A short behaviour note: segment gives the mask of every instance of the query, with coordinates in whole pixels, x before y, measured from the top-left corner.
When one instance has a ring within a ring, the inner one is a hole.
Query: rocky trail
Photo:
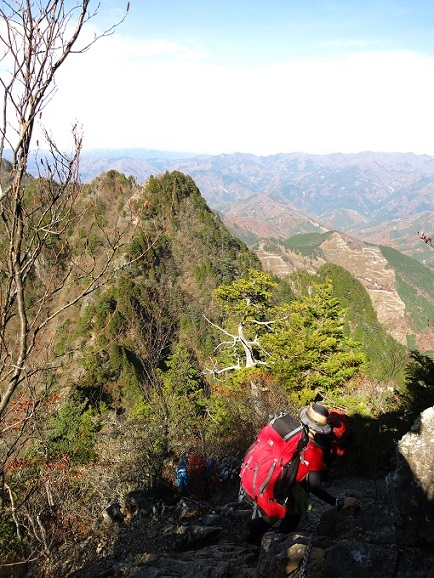
[[[176,577],[241,578],[253,577],[262,578],[298,577],[304,560],[306,568],[304,578],[364,576],[388,578],[419,578],[432,576],[434,556],[422,551],[423,562],[419,548],[400,545],[396,542],[395,520],[389,500],[386,481],[352,478],[336,480],[327,487],[335,496],[354,495],[363,503],[363,509],[356,517],[352,511],[337,513],[333,508],[315,499],[308,521],[301,523],[297,532],[287,535],[278,533],[278,524],[264,536],[260,548],[245,543],[245,529],[251,514],[250,506],[237,501],[237,482],[233,482],[219,491],[210,503],[187,498],[167,501],[158,497],[139,492],[129,496],[128,507],[133,512],[117,521],[115,509],[95,526],[95,534],[84,544],[58,553],[63,561],[61,565],[53,564],[53,576],[68,578],[161,578]],[[313,543],[309,558],[305,556],[309,540]]]
[[[432,578],[434,574],[434,406],[425,410],[409,432],[398,443],[395,465],[390,473],[375,480],[361,477],[334,476],[326,488],[335,497],[354,496],[362,502],[362,509],[357,515],[352,509],[339,512],[314,498],[308,520],[300,524],[296,532],[289,534],[280,534],[278,524],[265,534],[259,547],[250,545],[245,541],[246,526],[252,514],[248,504],[238,502],[238,478],[234,474],[219,485],[210,500],[204,501],[183,497],[173,485],[153,492],[136,491],[126,495],[122,504],[111,503],[94,524],[92,534],[84,541],[62,545],[52,556],[48,568],[45,563],[43,573],[36,566],[25,574],[26,578],[212,578]]]

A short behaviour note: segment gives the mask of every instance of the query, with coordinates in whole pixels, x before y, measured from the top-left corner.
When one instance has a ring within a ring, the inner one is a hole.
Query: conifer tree
[[[312,399],[318,394],[324,395],[328,392],[338,390],[354,375],[358,372],[364,361],[364,355],[358,350],[358,346],[344,334],[344,318],[345,310],[340,307],[337,299],[332,296],[332,283],[328,281],[324,284],[316,283],[307,295],[303,295],[300,299],[282,307],[273,332],[264,337],[263,344],[270,354],[269,362],[276,379],[283,383],[287,390],[304,403]]]
[[[323,396],[342,387],[349,379],[359,371],[364,361],[364,356],[359,350],[358,345],[345,336],[344,325],[345,310],[341,308],[337,299],[332,296],[332,282],[321,283],[312,279],[307,293],[296,300],[275,305],[272,291],[277,285],[267,273],[251,270],[248,279],[239,279],[232,284],[219,287],[216,291],[217,298],[221,301],[226,316],[221,325],[212,324],[229,339],[218,344],[214,369],[208,371],[216,376],[239,370],[261,366],[274,382],[280,383],[295,401],[306,403],[319,394]],[[258,395],[257,389],[252,384],[252,394]]]
[[[262,271],[250,270],[247,277],[238,279],[230,285],[222,285],[214,291],[225,315],[222,326],[212,323],[225,337],[223,341],[219,343],[216,349],[217,357],[214,363],[214,368],[207,370],[212,374],[216,375],[244,368],[253,368],[259,365],[267,365],[266,354],[262,349],[259,337],[265,332],[270,330],[271,317],[273,309],[271,303],[272,289],[277,286],[270,276]],[[251,385],[253,394],[257,396],[257,389],[253,381]]]

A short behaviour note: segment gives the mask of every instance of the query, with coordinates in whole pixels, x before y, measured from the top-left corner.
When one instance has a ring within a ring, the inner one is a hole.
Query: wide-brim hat
[[[326,407],[320,404],[313,404],[313,405],[303,409],[300,413],[300,417],[301,421],[311,429],[319,433],[328,434],[331,432],[331,427],[328,422],[329,413]]]

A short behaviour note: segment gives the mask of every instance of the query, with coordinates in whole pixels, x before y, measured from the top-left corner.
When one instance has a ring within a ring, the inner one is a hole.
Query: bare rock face
[[[395,273],[383,256],[379,247],[366,244],[346,235],[338,233],[334,233],[320,246],[327,260],[348,269],[365,287],[370,297],[379,321],[396,340],[402,343],[406,344],[406,334],[411,333],[411,329],[405,319],[405,305],[399,296],[396,289],[396,278]]]
[[[287,250],[284,256],[277,254],[271,254],[264,250],[264,243],[256,253],[263,265],[264,269],[282,277],[297,270],[306,270],[313,273],[322,265],[328,262],[341,266],[349,271],[365,288],[370,298],[377,315],[378,320],[384,327],[398,342],[405,344],[407,335],[413,333],[406,317],[406,308],[397,291],[397,281],[394,269],[388,264],[379,247],[365,243],[343,233],[333,232],[321,245],[322,256],[314,260]]]
[[[434,544],[434,407],[430,407],[423,412],[410,431],[400,440],[397,450],[397,462],[395,471],[388,476],[387,480],[400,535],[401,542]]]

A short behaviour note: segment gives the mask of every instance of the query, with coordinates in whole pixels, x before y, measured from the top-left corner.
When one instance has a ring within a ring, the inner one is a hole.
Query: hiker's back
[[[305,425],[288,414],[281,414],[264,427],[259,433],[255,441],[250,447],[244,457],[240,471],[241,485],[241,493],[247,501],[253,504],[264,514],[272,518],[283,518],[286,513],[285,500],[294,481],[298,466],[300,453],[307,444],[308,440],[308,431]]]

